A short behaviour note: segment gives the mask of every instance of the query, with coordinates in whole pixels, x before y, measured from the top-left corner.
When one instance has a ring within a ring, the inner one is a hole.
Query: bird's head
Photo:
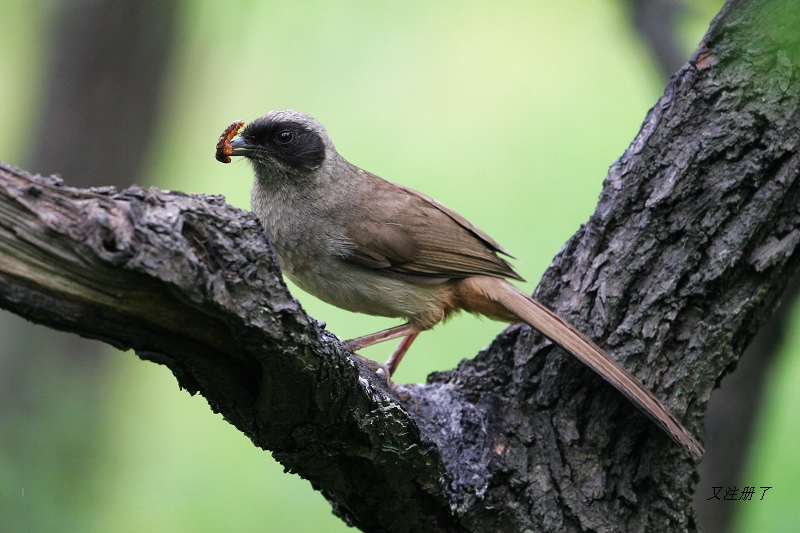
[[[291,110],[275,110],[249,123],[238,136],[230,141],[231,156],[243,156],[250,160],[257,174],[267,178],[277,178],[283,176],[307,175],[320,169],[328,158],[336,154],[334,146],[327,132],[320,122],[309,115]]]

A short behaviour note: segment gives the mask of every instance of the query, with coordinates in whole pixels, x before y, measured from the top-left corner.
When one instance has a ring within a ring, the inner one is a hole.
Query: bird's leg
[[[396,370],[400,362],[407,351],[420,332],[418,328],[410,324],[405,324],[353,339],[344,342],[345,347],[372,369],[379,375],[382,373],[385,377],[388,385],[397,391],[396,386],[391,382],[390,378]],[[378,343],[397,338],[404,337],[387,361],[385,365],[376,362],[365,358],[355,353],[358,350]]]
[[[360,337],[345,341],[344,344],[347,349],[352,352],[386,341],[401,337],[405,337],[414,333],[420,333],[417,328],[408,323],[402,325],[393,327]]]
[[[358,359],[363,362],[366,366],[375,372],[378,377],[384,377],[386,381],[387,386],[391,388],[394,384],[389,377],[389,370],[387,366],[378,362],[365,357],[353,352],[352,356]]]
[[[390,377],[395,372],[403,357],[419,334],[420,332],[417,330],[404,337],[393,353],[390,356],[385,365],[388,370]]]

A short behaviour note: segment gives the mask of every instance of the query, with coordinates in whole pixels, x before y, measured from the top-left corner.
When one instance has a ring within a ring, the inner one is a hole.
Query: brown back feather
[[[501,246],[485,233],[465,219],[439,202],[408,187],[388,182],[374,175],[368,175],[369,193],[364,199],[361,216],[348,218],[347,235],[351,240],[352,250],[345,260],[370,268],[379,268],[405,279],[421,283],[433,283],[479,275],[522,280],[507,261],[496,254],[500,253],[510,256]]]

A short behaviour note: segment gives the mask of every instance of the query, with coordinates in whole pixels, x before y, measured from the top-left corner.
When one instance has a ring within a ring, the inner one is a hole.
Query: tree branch
[[[0,305],[39,323],[102,340],[169,367],[184,389],[204,394],[212,408],[326,496],[339,516],[366,531],[613,530],[676,531],[696,528],[690,506],[693,467],[682,451],[606,384],[527,327],[509,328],[491,347],[453,371],[433,375],[428,385],[412,388],[419,407],[403,405],[372,372],[350,358],[336,339],[302,311],[283,285],[275,259],[254,217],[213,197],[140,189],[75,189],[4,165],[0,170]],[[788,1],[730,3],[719,17],[691,62],[675,75],[626,153],[612,166],[595,215],[566,245],[544,277],[538,297],[597,341],[642,379],[691,428],[697,428],[710,392],[776,305],[783,287],[800,262],[798,119],[798,15]]]
[[[319,485],[352,483],[348,476],[361,477],[363,505],[383,504],[362,487],[384,487],[384,495],[400,491],[422,508],[408,511],[410,523],[448,512],[443,467],[431,442],[420,435],[408,413],[387,396],[385,384],[344,354],[340,344],[302,311],[282,282],[275,258],[254,216],[225,204],[222,199],[133,187],[117,194],[113,189],[76,189],[62,186],[59,179],[34,177],[5,164],[0,172],[0,305],[41,324],[99,339],[123,349],[132,348],[143,358],[167,365],[189,393],[202,392],[212,407],[262,448],[271,450],[279,460]],[[413,475],[414,484],[395,487]],[[343,498],[341,514],[351,515]]]

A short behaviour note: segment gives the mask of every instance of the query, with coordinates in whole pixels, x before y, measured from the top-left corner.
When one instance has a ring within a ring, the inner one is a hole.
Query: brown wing
[[[404,279],[419,283],[438,283],[451,279],[459,279],[474,275],[485,275],[523,280],[504,259],[498,257],[498,253],[509,254],[489,236],[462,217],[437,201],[409,188],[386,181],[371,174],[369,182],[370,194],[360,202],[362,216],[348,218],[347,233],[352,245],[351,253],[344,259],[365,267],[382,269]]]

